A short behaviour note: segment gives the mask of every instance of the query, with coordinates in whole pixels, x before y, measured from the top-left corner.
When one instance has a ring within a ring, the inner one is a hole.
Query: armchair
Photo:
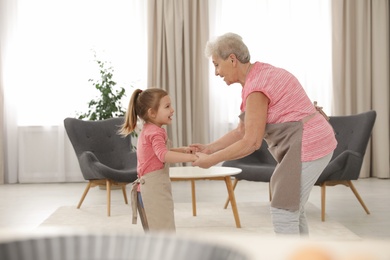
[[[321,187],[321,220],[325,222],[325,208],[326,186],[344,185],[350,188],[368,215],[370,213],[352,182],[352,180],[357,180],[359,177],[364,157],[366,150],[376,118],[376,111],[372,110],[360,114],[345,116],[334,116],[330,117],[330,123],[333,127],[338,144],[335,150],[332,158],[329,164],[324,170],[315,184]]]
[[[350,188],[364,209],[367,214],[371,214],[354,186],[351,180],[358,180],[365,153],[376,118],[376,111],[372,110],[360,114],[344,116],[331,116],[329,121],[335,132],[335,136],[338,143],[331,160],[320,176],[315,185],[321,186],[321,220],[325,222],[325,209],[326,187],[341,184]],[[267,142],[263,141],[262,146],[252,154],[238,160],[226,161],[221,166],[236,167],[241,168],[242,172],[236,175],[233,184],[234,190],[239,180],[255,181],[260,182],[270,182],[273,171],[276,166],[276,162],[268,150]],[[225,209],[230,201],[229,200],[225,202]],[[270,201],[272,199],[270,193],[269,194]]]
[[[107,192],[107,215],[110,216],[111,190],[112,185],[116,185],[121,187],[126,204],[128,204],[126,189],[126,185],[137,179],[137,161],[136,152],[132,151],[131,136],[123,137],[117,134],[118,129],[123,122],[123,117],[94,121],[86,121],[74,118],[65,118],[64,123],[66,131],[75,151],[84,179],[88,181],[87,186],[76,208],[80,208],[90,188],[101,185],[105,185]]]

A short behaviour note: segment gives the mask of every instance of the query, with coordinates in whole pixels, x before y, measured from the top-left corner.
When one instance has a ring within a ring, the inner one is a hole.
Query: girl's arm
[[[153,134],[153,137],[151,137],[153,150],[156,155],[162,162],[169,163],[194,162],[197,158],[197,155],[194,153],[186,153],[181,151],[185,151],[185,147],[173,148],[170,149],[172,150],[168,150],[166,144],[166,136],[165,132],[162,130]]]
[[[178,152],[183,153],[191,153],[191,149],[188,147],[174,147],[176,148],[171,148],[170,151]]]
[[[197,155],[189,153],[187,153],[179,152],[171,150],[165,154],[165,163],[175,163],[188,162],[192,162],[196,160],[198,158]]]

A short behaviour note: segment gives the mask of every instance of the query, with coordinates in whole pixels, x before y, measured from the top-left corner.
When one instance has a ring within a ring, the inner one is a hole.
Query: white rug
[[[189,203],[175,203],[175,209],[176,233],[214,233],[239,234],[243,235],[248,234],[266,236],[274,236],[269,209],[269,203],[253,202],[237,203],[242,228],[236,228],[233,213],[230,207],[223,209],[223,205],[212,203],[197,203],[197,216],[192,216],[192,205]],[[131,224],[131,209],[130,205],[122,204],[115,204],[111,206],[111,216],[107,217],[106,205],[83,205],[80,210],[73,206],[64,206],[59,208],[38,227],[55,227],[64,228],[68,227],[98,230],[138,231],[142,232],[142,226],[139,219],[137,225]],[[322,240],[361,240],[358,236],[341,224],[334,221],[329,218],[323,223],[320,219],[320,210],[308,202],[306,211],[310,229],[310,238]]]

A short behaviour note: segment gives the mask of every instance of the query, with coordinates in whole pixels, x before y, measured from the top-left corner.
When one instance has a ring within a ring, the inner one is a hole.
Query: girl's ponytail
[[[129,102],[128,108],[125,115],[124,122],[120,130],[119,129],[119,134],[126,136],[133,132],[137,126],[138,114],[136,110],[136,103],[139,96],[142,92],[142,90],[140,89],[136,89],[133,93]]]

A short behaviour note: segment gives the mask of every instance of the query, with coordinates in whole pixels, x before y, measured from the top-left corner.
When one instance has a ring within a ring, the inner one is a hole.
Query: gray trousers
[[[305,212],[305,206],[308,200],[311,191],[315,183],[324,169],[328,164],[331,159],[333,152],[323,157],[313,161],[307,162],[303,162],[302,165],[300,199],[300,206],[298,211],[292,211],[271,207],[271,213],[274,230],[275,234],[305,235],[309,235],[309,230]]]

